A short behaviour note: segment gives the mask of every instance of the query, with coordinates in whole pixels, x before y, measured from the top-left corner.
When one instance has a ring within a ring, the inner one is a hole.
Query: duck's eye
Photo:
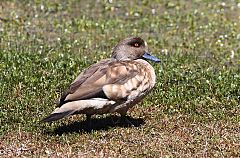
[[[136,43],[135,42],[134,47],[139,47],[139,45],[140,44]]]

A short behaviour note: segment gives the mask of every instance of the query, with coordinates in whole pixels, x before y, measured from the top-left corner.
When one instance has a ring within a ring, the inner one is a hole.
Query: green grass
[[[171,1],[165,0],[120,2],[102,1],[63,1],[59,0],[51,1],[27,0],[21,1],[11,0],[1,2],[0,7],[0,132],[0,157],[18,156],[37,157],[64,157],[68,156],[93,157],[115,157],[119,156],[124,157],[240,157],[240,24],[240,0],[222,2],[202,0],[190,1]],[[138,127],[128,127],[124,125],[113,125],[112,120],[118,119],[109,115],[97,116],[93,119],[93,129],[89,129],[84,116],[78,115],[50,124],[41,123],[40,120],[49,114],[55,108],[55,102],[62,92],[81,71],[91,64],[110,56],[112,47],[120,40],[135,35],[143,37],[147,42],[153,54],[162,60],[161,64],[153,64],[157,75],[157,83],[153,92],[140,104],[128,112]]]

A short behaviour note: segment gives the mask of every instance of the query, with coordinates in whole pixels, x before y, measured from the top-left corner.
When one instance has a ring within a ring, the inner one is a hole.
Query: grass
[[[171,1],[165,0],[120,2],[110,1],[66,1],[56,0],[52,1],[26,0],[22,1],[13,0],[1,2],[0,7],[0,100],[0,157],[7,157],[25,156],[30,157],[162,157],[240,157],[240,44],[240,0],[222,2],[202,0],[190,1]],[[119,40],[134,35],[141,36],[146,40],[154,55],[162,60],[161,64],[153,64],[156,71],[158,81],[154,90],[143,102],[129,111],[130,119],[135,123],[137,127],[129,127],[123,124],[115,125],[111,121],[118,119],[117,116],[112,115],[95,116],[93,120],[94,125],[92,129],[88,127],[85,117],[80,115],[71,117],[51,124],[40,123],[41,119],[49,114],[54,108],[56,100],[72,80],[85,68],[91,64],[110,56],[111,49]]]

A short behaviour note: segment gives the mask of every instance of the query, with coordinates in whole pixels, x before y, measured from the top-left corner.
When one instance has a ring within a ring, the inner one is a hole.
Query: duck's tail
[[[46,118],[42,119],[42,122],[50,122],[58,120],[63,118],[69,116],[75,112],[73,111],[64,111],[66,112],[63,112],[59,113],[61,112],[52,113],[48,116]]]

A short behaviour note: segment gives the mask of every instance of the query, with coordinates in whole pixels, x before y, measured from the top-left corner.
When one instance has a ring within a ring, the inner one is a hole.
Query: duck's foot
[[[130,126],[135,127],[135,125],[128,119],[129,117],[130,116],[122,115],[121,116],[115,123],[113,120],[114,124],[126,124]]]

